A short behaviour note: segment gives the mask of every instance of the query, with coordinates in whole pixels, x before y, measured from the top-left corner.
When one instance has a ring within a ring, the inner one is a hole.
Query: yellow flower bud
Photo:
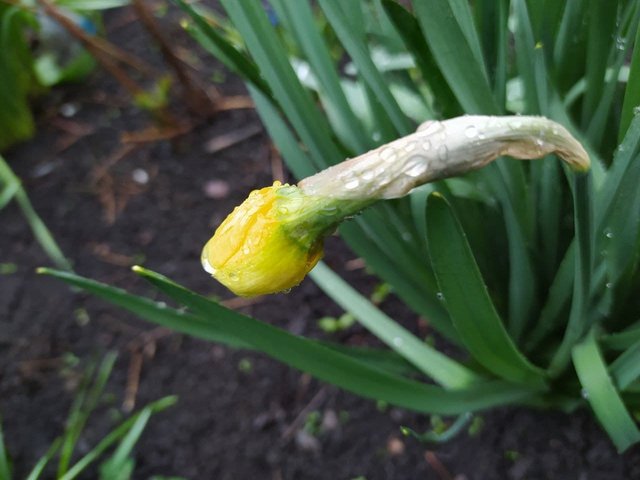
[[[344,205],[355,205],[355,202],[343,202],[339,208],[334,200],[306,195],[297,187],[275,182],[272,186],[253,191],[245,201],[228,216],[205,246],[202,253],[203,268],[237,295],[250,296],[281,292],[298,285],[322,257],[324,237],[331,232],[343,217],[352,211]]]
[[[322,256],[322,240],[344,219],[378,200],[402,197],[419,185],[443,179],[483,167],[501,155],[524,159],[539,158],[554,152],[576,171],[586,172],[590,165],[589,155],[564,127],[546,118],[521,116],[509,117],[465,116],[444,121],[432,121],[422,124],[416,133],[401,138],[357,157],[333,166],[300,181],[298,186],[282,185],[277,181],[270,187],[253,191],[248,198],[228,216],[205,246],[202,255],[202,264],[205,270],[238,295],[249,296],[280,292],[299,284]]]

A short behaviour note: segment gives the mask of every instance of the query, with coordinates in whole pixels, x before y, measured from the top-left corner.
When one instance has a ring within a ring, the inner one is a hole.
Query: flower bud
[[[299,284],[306,275],[322,257],[324,237],[332,232],[336,226],[345,216],[353,214],[365,206],[367,202],[338,202],[332,199],[307,195],[296,186],[285,185],[275,182],[272,186],[253,191],[246,200],[227,217],[204,247],[201,260],[204,269],[236,294],[242,296],[252,296],[284,291]]]
[[[275,182],[272,186],[253,191],[246,200],[229,215],[205,246],[202,255],[202,264],[205,270],[238,295],[249,296],[280,292],[299,284],[322,256],[324,239],[344,219],[378,200],[404,196],[417,186],[481,168],[503,154],[522,159],[534,159],[556,152],[574,170],[583,172],[589,169],[590,163],[586,152],[564,127],[543,117],[510,117],[465,116],[443,121],[429,121],[421,125],[417,132],[329,168],[303,180],[296,187]]]

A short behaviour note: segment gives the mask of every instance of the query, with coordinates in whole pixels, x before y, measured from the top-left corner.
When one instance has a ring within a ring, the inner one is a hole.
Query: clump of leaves
[[[386,350],[351,348],[299,337],[230,310],[139,266],[134,271],[189,310],[160,309],[154,302],[71,274],[45,271],[155,322],[209,340],[260,351],[355,393],[428,414],[455,415],[513,403],[570,410],[588,403],[620,452],[640,440],[640,430],[629,412],[637,409],[640,384],[640,303],[634,295],[640,285],[640,119],[638,86],[640,82],[640,3],[632,1],[595,2],[502,0],[413,2],[410,10],[391,0],[334,1],[272,0],[276,19],[268,17],[258,0],[221,0],[229,19],[213,22],[184,1],[176,0],[191,20],[185,26],[204,47],[244,78],[269,133],[298,180],[415,130],[417,123],[469,113],[489,115],[522,114],[547,116],[569,129],[586,148],[594,166],[588,175],[577,176],[560,166],[555,158],[524,164],[501,160],[477,172],[415,189],[408,197],[380,203],[340,227],[340,235],[394,293],[467,356],[461,360],[451,358],[407,331],[322,263],[311,272],[312,278],[327,294],[390,348]]]

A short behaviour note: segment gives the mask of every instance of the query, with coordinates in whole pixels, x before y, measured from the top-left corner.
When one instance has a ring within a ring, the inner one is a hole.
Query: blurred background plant
[[[168,408],[176,403],[176,397],[168,396],[151,403],[133,414],[108,433],[90,450],[72,463],[77,454],[76,450],[85,430],[87,422],[95,410],[104,400],[106,395],[104,390],[116,360],[116,353],[107,353],[100,362],[94,361],[88,365],[81,379],[74,402],[68,415],[64,434],[52,442],[50,447],[29,473],[25,480],[35,480],[43,478],[54,478],[58,480],[71,480],[78,477],[96,462],[100,461],[95,478],[102,480],[127,480],[133,477],[135,466],[133,451],[151,416]],[[4,440],[0,424],[0,480],[12,480],[12,464],[5,443],[10,443],[10,438]],[[48,466],[57,456],[58,462],[56,473],[49,472]],[[114,448],[110,456],[105,453]]]
[[[434,346],[402,327],[322,263],[310,275],[323,290],[389,349],[355,348],[300,337],[232,311],[139,266],[135,271],[189,310],[176,310],[70,273],[42,270],[121,306],[153,322],[209,340],[258,351],[361,395],[426,413],[459,416],[451,425],[459,431],[472,411],[513,403],[571,411],[588,403],[620,452],[640,440],[640,432],[633,417],[640,410],[640,304],[634,293],[640,285],[638,258],[640,251],[640,61],[640,4],[636,1],[489,1],[431,0],[399,3],[391,0],[336,1],[273,0],[267,10],[259,0],[222,0],[228,19],[176,0],[188,17],[183,26],[206,49],[244,79],[266,127],[297,180],[410,132],[421,122],[464,114],[542,114],[566,126],[586,147],[594,165],[589,175],[577,176],[562,168],[555,157],[525,164],[502,159],[481,171],[416,189],[406,198],[380,203],[340,227],[340,235],[382,281],[440,335]]]

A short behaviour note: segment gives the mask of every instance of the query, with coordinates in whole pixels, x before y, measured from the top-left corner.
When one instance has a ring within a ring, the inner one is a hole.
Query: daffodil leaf
[[[595,334],[592,330],[583,341],[575,346],[572,353],[575,368],[583,388],[583,393],[598,419],[613,441],[620,453],[624,451],[629,447],[640,440],[640,433],[633,419],[627,410],[620,396],[612,382],[597,344]]]
[[[477,361],[496,375],[512,381],[528,383],[540,386],[544,384],[544,372],[532,364],[520,353],[507,332],[503,323],[492,302],[462,228],[446,200],[440,194],[433,194],[429,199],[427,209],[427,236],[432,263],[441,291],[441,297],[465,346]]]

